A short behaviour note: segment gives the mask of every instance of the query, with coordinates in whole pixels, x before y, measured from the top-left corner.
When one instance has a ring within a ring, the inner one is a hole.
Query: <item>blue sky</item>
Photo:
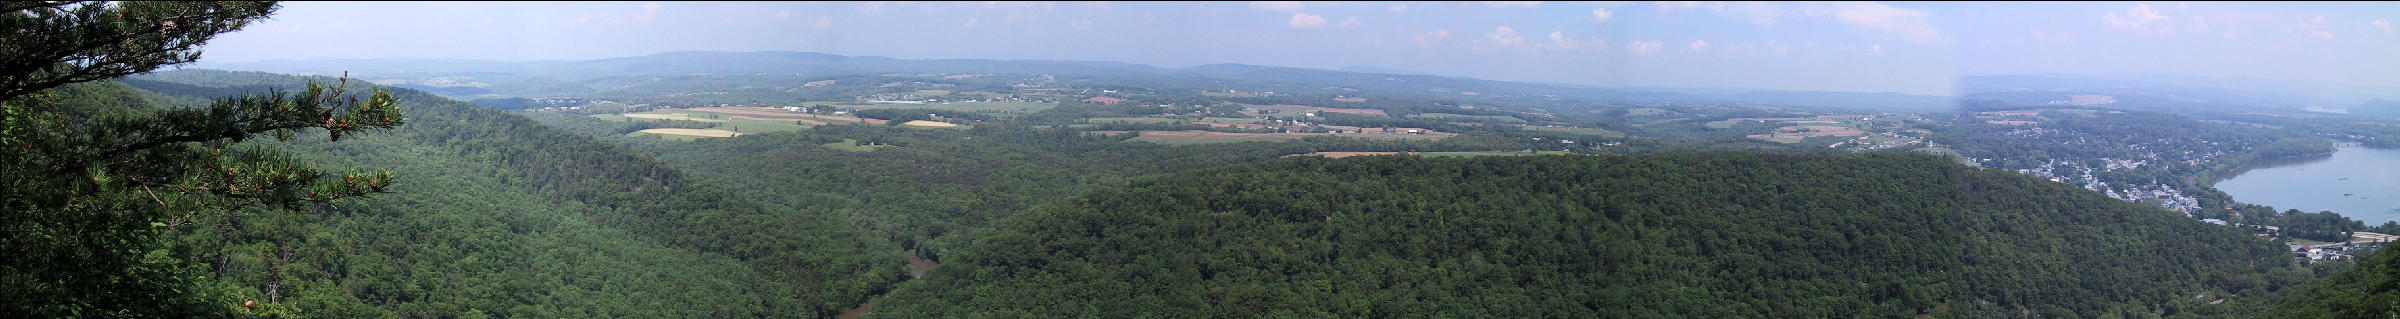
[[[2400,86],[2400,2],[2294,3],[2136,2],[2021,3],[1735,2],[1013,2],[694,3],[690,2],[515,3],[289,2],[271,19],[209,43],[204,63],[323,58],[451,58],[511,61],[596,59],[689,50],[781,50],[912,58],[1046,59],[1118,61],[1170,67],[1231,63],[1318,68],[1369,66],[1499,80],[1619,86],[1704,87],[1951,94],[1957,76],[2006,73],[2167,74]]]

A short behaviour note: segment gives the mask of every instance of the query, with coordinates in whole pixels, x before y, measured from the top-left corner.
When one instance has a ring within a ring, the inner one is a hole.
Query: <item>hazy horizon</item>
[[[1124,62],[1171,68],[1224,63],[1337,70],[1364,67],[1493,80],[1619,87],[1665,87],[1874,92],[1953,96],[1958,76],[1997,74],[2148,74],[2400,86],[2399,3],[1913,3],[1837,2],[1785,3],[1711,2],[1383,2],[1361,3],[1267,2],[1154,3],[1128,2],[564,3],[293,3],[265,21],[211,42],[200,66],[277,60],[407,58],[506,61],[566,61],[638,56],[677,51],[793,51],[909,59],[1069,60]],[[408,34],[377,32],[391,29],[424,30]]]

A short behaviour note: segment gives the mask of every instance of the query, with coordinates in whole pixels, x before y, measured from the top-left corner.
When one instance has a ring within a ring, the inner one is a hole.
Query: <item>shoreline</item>
[[[2211,178],[2207,183],[2202,184],[2194,183],[2199,186],[2215,190],[2215,185],[2224,181],[2229,180],[2256,169],[2284,166],[2302,165],[2312,161],[2329,159],[2342,148],[2337,146],[2334,151],[2269,158],[2264,158],[2220,172],[2201,172]],[[2262,166],[2259,162],[2277,162],[2278,164]],[[2292,162],[2283,163],[2287,160],[2292,160]],[[2226,176],[2218,176],[2224,174],[2231,174]],[[2186,179],[2187,183],[2193,181]]]

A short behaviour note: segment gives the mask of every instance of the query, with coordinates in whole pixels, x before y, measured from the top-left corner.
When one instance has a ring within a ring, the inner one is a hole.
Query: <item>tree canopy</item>
[[[288,141],[303,133],[324,132],[333,140],[402,125],[402,116],[389,92],[352,93],[346,81],[325,85],[311,84],[295,93],[273,92],[226,98],[196,107],[159,107],[144,103],[106,80],[197,60],[199,46],[217,35],[239,29],[274,12],[273,2],[58,2],[0,2],[0,26],[8,29],[0,35],[0,149],[10,154],[0,161],[0,206],[12,213],[0,215],[0,252],[12,256],[0,262],[0,299],[10,299],[8,312],[35,316],[100,315],[196,316],[226,309],[230,304],[208,304],[188,287],[189,279],[172,276],[176,263],[150,254],[159,229],[178,226],[196,213],[265,204],[282,207],[378,192],[394,182],[389,171],[347,170],[337,174],[296,161],[284,152],[239,143],[249,138],[269,136]]]
[[[1903,154],[1803,155],[1687,153],[1632,156],[1543,156],[1458,159],[1385,156],[1336,159],[1296,158],[1160,176],[1039,206],[997,223],[921,281],[903,286],[877,307],[879,314],[900,317],[1753,317],[1897,317],[1929,314],[1972,316],[2031,313],[2049,317],[2154,316],[2201,311],[2212,297],[2262,294],[2277,287],[2270,274],[2291,271],[2293,263],[2280,248],[2248,234],[2016,173],[1970,168],[1930,156]]]

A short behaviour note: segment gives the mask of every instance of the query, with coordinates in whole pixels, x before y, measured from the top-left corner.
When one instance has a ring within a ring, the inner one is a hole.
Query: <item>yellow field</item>
[[[901,125],[925,127],[955,127],[959,125],[954,124],[920,120],[914,120],[901,123]]]
[[[646,129],[638,132],[645,133],[676,135],[706,137],[729,137],[741,135],[739,133],[730,131],[711,129],[694,129],[672,128],[655,128],[653,129]]]
[[[629,118],[654,119],[692,121],[705,122],[723,122],[723,120],[691,118],[689,114],[678,113],[662,114],[631,113],[622,115]]]

